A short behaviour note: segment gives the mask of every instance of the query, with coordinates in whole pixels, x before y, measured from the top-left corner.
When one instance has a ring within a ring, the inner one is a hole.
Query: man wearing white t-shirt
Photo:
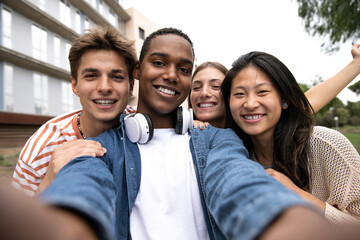
[[[209,127],[204,130],[197,129],[186,131],[191,125],[184,109],[178,107],[186,98],[189,92],[194,56],[191,40],[181,31],[171,28],[164,28],[153,33],[145,40],[140,56],[140,63],[136,68],[134,76],[139,80],[139,98],[137,114],[122,116],[120,120],[122,124],[118,129],[111,129],[95,138],[108,150],[102,158],[90,157],[80,157],[71,161],[60,170],[53,183],[40,197],[49,204],[67,209],[67,211],[56,211],[59,216],[72,222],[71,227],[58,227],[69,235],[85,239],[96,236],[101,239],[253,239],[317,239],[334,237],[324,218],[317,213],[300,198],[270,176],[266,174],[260,165],[248,159],[248,154],[241,141],[232,130]],[[86,231],[86,226],[91,226],[92,231]]]

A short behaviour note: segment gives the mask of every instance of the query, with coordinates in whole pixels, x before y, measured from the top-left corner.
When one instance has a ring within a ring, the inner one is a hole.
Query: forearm
[[[285,240],[289,239],[296,240],[304,240],[302,239],[313,240],[323,239],[332,240],[338,240],[342,239],[353,240],[358,239],[357,233],[360,231],[354,226],[346,228],[349,231],[341,231],[341,228],[335,227],[328,222],[319,214],[307,208],[301,207],[292,207],[279,216],[279,218],[270,225],[258,238],[260,240]]]
[[[39,196],[43,201],[52,206],[66,209],[81,216],[91,224],[93,229],[96,229],[96,233],[104,239],[113,239],[115,231],[114,227],[115,217],[115,202],[117,191],[112,175],[107,166],[102,160],[92,157],[82,157],[73,160],[66,165],[59,172],[51,185],[42,192]]]
[[[228,239],[252,239],[261,234],[268,225],[285,210],[293,206],[308,205],[300,197],[286,188],[280,183],[267,174],[259,164],[246,158],[246,150],[240,142],[222,141],[223,142],[210,151],[204,173],[206,196],[206,200],[210,211],[220,229]]]
[[[0,183],[0,239],[34,239],[43,240],[52,239],[56,240],[85,239],[94,240],[92,239],[97,239],[91,228],[84,220],[77,216],[66,211],[52,208],[40,203],[33,198],[28,197],[21,193]]]
[[[360,59],[355,58],[348,65],[335,75],[327,80],[318,84],[310,89],[305,93],[306,96],[313,108],[315,113],[317,112],[327,104],[339,94],[355,77],[359,75],[360,71]]]

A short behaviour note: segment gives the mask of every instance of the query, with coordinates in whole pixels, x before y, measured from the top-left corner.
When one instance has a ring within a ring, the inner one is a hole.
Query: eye
[[[85,75],[84,78],[88,80],[92,80],[97,78],[97,75],[94,73],[89,73]]]
[[[191,71],[187,68],[183,67],[179,68],[179,70],[184,74],[189,75]]]
[[[215,85],[211,87],[215,90],[220,90],[221,86],[219,85]]]
[[[267,93],[270,91],[266,90],[261,90],[257,92],[259,93],[258,94],[262,95]]]
[[[237,92],[233,94],[234,96],[239,97],[245,96],[246,95],[242,92]]]
[[[165,66],[165,65],[162,61],[158,60],[154,60],[152,63],[153,65],[161,67],[159,66]]]
[[[117,81],[120,81],[125,79],[126,78],[122,75],[116,75],[112,76],[113,79]]]
[[[194,86],[192,89],[192,91],[198,91],[202,88],[199,86]]]

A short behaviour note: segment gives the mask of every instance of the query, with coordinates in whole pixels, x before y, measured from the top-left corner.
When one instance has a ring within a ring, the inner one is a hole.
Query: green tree
[[[305,93],[306,91],[310,89],[310,87],[306,84],[298,83],[298,84],[303,92]]]
[[[322,46],[325,51],[329,53],[339,50],[340,43],[343,43],[348,40],[360,39],[360,0],[297,0],[297,1],[299,5],[298,14],[304,21],[305,30],[310,34],[314,35],[318,35],[329,38],[329,42],[323,43]]]
[[[350,90],[354,92],[358,95],[360,95],[360,81],[359,81],[354,84],[348,87]]]
[[[347,125],[350,119],[350,115],[348,109],[347,109],[343,107],[337,107],[339,108],[335,108],[334,113],[334,115],[338,117],[338,122],[340,127]]]

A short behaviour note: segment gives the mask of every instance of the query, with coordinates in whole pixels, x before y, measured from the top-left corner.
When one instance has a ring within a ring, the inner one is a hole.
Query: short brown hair
[[[70,49],[68,58],[70,63],[71,72],[71,76],[77,81],[77,72],[80,65],[81,58],[83,54],[87,51],[91,49],[106,50],[113,50],[117,52],[124,57],[128,72],[129,76],[129,82],[132,83],[133,79],[133,71],[137,62],[137,56],[136,51],[134,47],[134,42],[124,39],[116,29],[112,27],[94,27],[86,32],[85,34],[75,39]]]

